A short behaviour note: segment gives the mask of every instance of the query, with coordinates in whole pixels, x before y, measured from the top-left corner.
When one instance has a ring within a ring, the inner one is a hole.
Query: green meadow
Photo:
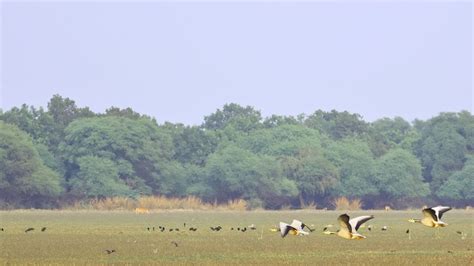
[[[442,218],[449,226],[438,230],[407,222],[409,218],[422,217],[421,211],[361,211],[347,212],[351,216],[373,214],[376,218],[366,223],[374,226],[370,232],[366,227],[358,230],[368,239],[360,240],[346,240],[333,235],[323,235],[323,227],[333,223],[331,230],[337,230],[338,225],[336,220],[341,211],[244,211],[240,212],[222,211],[180,211],[158,212],[141,215],[125,211],[48,211],[23,210],[21,211],[0,211],[0,227],[5,230],[0,232],[0,264],[65,264],[88,265],[107,264],[121,265],[128,264],[207,264],[269,264],[300,264],[325,265],[329,264],[412,265],[474,265],[474,211],[452,210]],[[279,233],[269,231],[281,221],[288,222],[298,218],[316,230],[309,235],[280,237]],[[256,226],[257,230],[238,231],[237,227],[243,228],[252,224]],[[212,232],[209,227],[221,225],[222,231]],[[188,231],[189,227],[198,227],[196,232]],[[23,232],[30,227],[36,229],[27,233]],[[167,229],[160,233],[159,226],[163,226]],[[464,239],[457,231],[467,234]],[[180,229],[170,233],[169,228]],[[106,250],[116,250],[108,255]],[[388,231],[380,230],[387,225]],[[42,226],[48,228],[41,233]],[[410,235],[405,232],[410,229]]]

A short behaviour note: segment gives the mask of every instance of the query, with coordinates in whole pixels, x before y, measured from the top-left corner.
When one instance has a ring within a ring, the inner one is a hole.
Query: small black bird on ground
[[[191,231],[195,232],[197,229],[198,228],[191,227],[190,226],[189,231]]]
[[[410,231],[408,228],[406,231],[407,234],[411,232]]]
[[[46,230],[47,228],[46,227],[42,227],[41,232],[47,231]]]
[[[0,228],[0,231],[4,231],[4,228]]]
[[[34,228],[27,228],[25,231],[25,233],[35,230]]]
[[[114,249],[110,250],[104,250],[108,253],[106,254],[110,254],[116,252],[116,250]]]

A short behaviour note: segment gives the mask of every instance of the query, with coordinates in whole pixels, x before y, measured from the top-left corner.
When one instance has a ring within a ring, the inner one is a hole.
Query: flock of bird
[[[356,240],[365,239],[366,237],[357,231],[359,228],[364,226],[363,224],[370,220],[376,218],[372,215],[361,216],[350,218],[348,214],[343,214],[338,217],[338,220],[340,228],[336,231],[331,231],[328,229],[334,225],[326,225],[323,230],[323,233],[329,235],[335,235],[347,239]],[[424,208],[422,212],[424,216],[422,219],[410,219],[407,221],[414,223],[419,223],[425,226],[433,228],[439,228],[449,225],[441,220],[444,213],[452,209],[451,207],[439,206],[430,208]],[[271,231],[280,233],[283,238],[289,235],[307,235],[311,232],[315,231],[315,229],[298,220],[293,220],[290,224],[283,222],[279,222],[279,228],[272,228]],[[254,224],[244,227],[231,227],[230,230],[235,231],[245,232],[248,230],[257,230],[256,226]],[[222,225],[208,227],[211,231],[216,232],[223,230]],[[174,231],[179,232],[180,228],[170,228],[166,231],[170,232]],[[381,231],[387,231],[389,227],[385,225],[381,227]],[[159,231],[163,232],[167,229],[163,226],[159,226]],[[188,231],[197,231],[197,227],[189,227]],[[464,239],[466,234],[460,231],[456,231]],[[147,227],[147,231],[155,231],[155,227]],[[374,225],[368,225],[367,228],[370,232]],[[411,240],[410,230],[408,228],[406,232]],[[185,223],[183,227],[187,227]],[[305,231],[306,228],[309,231]]]
[[[338,218],[340,229],[334,232],[328,230],[328,227],[332,227],[332,225],[326,226],[323,230],[324,233],[330,235],[336,235],[345,239],[356,240],[365,239],[366,237],[358,232],[357,231],[364,223],[374,218],[374,215],[366,216],[359,216],[351,219],[348,214],[341,214]],[[410,219],[407,221],[414,223],[420,223],[425,226],[435,228],[446,227],[448,224],[440,220],[444,213],[452,209],[451,207],[443,206],[435,206],[437,207],[425,208],[422,211],[424,217],[421,219]],[[291,225],[280,221],[280,232],[282,237],[284,237],[288,234],[295,235],[307,235],[310,233],[304,230],[305,226],[311,231],[315,230],[310,228],[300,221],[294,219]],[[465,240],[466,234],[460,231],[456,231]],[[388,231],[388,226],[382,226],[381,231]],[[370,225],[366,228],[370,231],[372,230],[372,226]],[[405,233],[410,234],[409,228]],[[408,236],[411,238],[411,235]]]
[[[328,229],[334,226],[330,224],[323,227],[323,233],[329,235],[335,235],[345,239],[356,240],[364,239],[367,237],[356,231],[360,228],[368,221],[375,218],[373,215],[360,216],[351,218],[346,214],[342,214],[337,219],[340,228],[336,231],[331,231]],[[435,228],[446,227],[448,224],[442,221],[443,214],[452,209],[451,207],[443,206],[435,206],[437,207],[425,208],[422,210],[423,218],[419,219],[409,219],[408,221],[412,223],[419,223],[428,227]],[[269,229],[274,232],[280,232],[282,239],[288,235],[302,236],[307,235],[316,230],[315,229],[298,220],[293,220],[290,224],[283,222],[279,222],[279,228],[275,228]],[[158,226],[157,231],[155,227],[146,227],[147,231],[174,232],[180,232],[180,228],[169,228],[167,229],[163,226]],[[231,227],[229,230],[234,231],[246,232],[248,230],[257,230],[256,226],[253,223],[252,225],[239,227]],[[221,231],[223,227],[219,225],[209,227],[210,231],[217,232]],[[190,227],[186,228],[186,223],[183,223],[184,228],[181,231],[187,230],[195,233],[198,229],[197,227]],[[455,232],[460,235],[463,240],[468,235],[460,231]],[[114,249],[106,250],[106,254],[111,254],[117,251]],[[27,233],[35,230],[35,228],[31,227],[23,231]],[[381,231],[388,231],[388,226],[382,226]],[[374,225],[368,225],[367,230],[371,231]],[[411,240],[410,230],[408,228],[406,232]],[[178,248],[178,243],[174,241],[170,242]],[[42,226],[41,232],[45,232],[47,228]],[[4,231],[4,228],[0,228],[0,231]]]

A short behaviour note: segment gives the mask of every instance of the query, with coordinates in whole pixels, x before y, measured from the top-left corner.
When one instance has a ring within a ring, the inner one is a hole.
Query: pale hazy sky
[[[79,106],[89,106],[93,111],[102,112],[110,106],[131,107],[136,111],[156,117],[159,122],[165,121],[200,124],[206,116],[230,102],[253,106],[266,116],[272,114],[293,115],[312,112],[318,109],[357,112],[369,121],[383,117],[401,116],[410,121],[416,118],[427,119],[443,111],[473,110],[473,42],[472,1],[450,2],[434,1],[408,2],[385,2],[368,1],[356,3],[342,1],[332,2],[317,1],[291,2],[231,2],[199,1],[185,2],[147,1],[138,3],[131,1],[74,2],[54,1],[29,2],[1,1],[1,82],[0,107],[5,110],[23,103],[44,107],[54,93],[74,99]]]

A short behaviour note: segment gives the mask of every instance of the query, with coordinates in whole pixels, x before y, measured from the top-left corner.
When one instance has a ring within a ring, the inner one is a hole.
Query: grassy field
[[[322,234],[322,229],[327,224],[337,225],[336,219],[341,212],[329,211],[281,211],[229,212],[177,211],[153,213],[146,215],[138,215],[132,212],[68,211],[0,211],[0,227],[5,228],[0,233],[0,264],[137,264],[313,264],[376,264],[467,265],[474,265],[474,212],[454,210],[445,214],[444,219],[450,226],[439,230],[439,239],[435,238],[435,230],[416,224],[407,223],[407,219],[421,217],[421,211],[393,211],[389,212],[375,211],[349,212],[349,215],[374,214],[376,219],[367,222],[375,227],[370,232],[365,227],[358,230],[368,238],[358,241],[347,240],[331,235]],[[317,229],[308,236],[289,236],[283,239],[276,233],[268,230],[280,221],[291,222],[292,219],[299,219],[309,225],[313,225]],[[254,223],[258,229],[241,232],[230,228],[244,227]],[[224,228],[219,232],[212,232],[208,227],[220,225]],[[468,233],[467,237],[463,240],[456,230]],[[191,226],[199,228],[195,233],[186,229]],[[179,232],[169,232],[168,228],[180,228]],[[160,225],[168,229],[164,232],[157,230]],[[115,253],[107,254],[106,249],[116,249]],[[34,230],[25,234],[24,230],[34,226]],[[410,240],[406,232],[407,228],[412,232]],[[389,226],[387,231],[380,230],[383,225]],[[46,232],[41,232],[41,227],[47,227]]]

